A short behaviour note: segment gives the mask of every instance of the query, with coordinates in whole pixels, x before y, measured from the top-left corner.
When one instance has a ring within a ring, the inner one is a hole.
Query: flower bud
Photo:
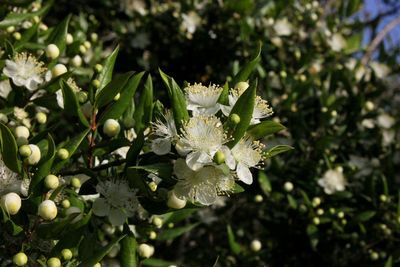
[[[320,208],[318,209],[317,209],[316,213],[318,213],[316,214],[320,216],[324,214],[324,210]]]
[[[101,72],[103,68],[104,67],[100,64],[96,64],[95,67],[95,71],[97,72]]]
[[[80,67],[82,64],[82,59],[79,55],[75,55],[71,60],[71,64],[75,67]]]
[[[43,218],[44,220],[48,220],[49,221],[54,219],[57,215],[57,208],[53,200],[45,200],[39,205],[38,212],[39,216]]]
[[[15,31],[15,27],[14,26],[10,26],[6,28],[6,31],[9,33],[11,33]]]
[[[240,119],[241,120],[239,115],[234,113],[235,114],[231,114],[229,118],[230,122],[235,125],[239,124],[240,123]]]
[[[157,228],[161,228],[163,224],[163,220],[161,218],[156,216],[156,217],[153,218],[152,222]]]
[[[87,48],[83,45],[80,45],[79,47],[79,51],[83,54],[85,54],[87,52]]]
[[[23,146],[19,147],[19,154],[24,158],[29,157],[32,153],[31,149],[30,149],[29,145],[21,145]]]
[[[35,117],[39,124],[43,124],[46,123],[47,119],[47,115],[46,114],[42,112],[38,112]]]
[[[365,104],[365,108],[367,111],[371,111],[373,110],[375,106],[373,102],[369,101],[368,100]]]
[[[71,179],[71,186],[77,189],[81,187],[81,181],[78,179],[80,178],[74,177]]]
[[[114,245],[111,249],[107,255],[110,258],[115,258],[118,254],[120,250],[120,246],[118,243]]]
[[[138,248],[138,252],[140,256],[140,257],[145,258],[150,258],[154,253],[154,247],[147,244],[140,244]]]
[[[61,204],[63,208],[68,209],[71,205],[70,201],[67,199],[66,199],[62,201]]]
[[[253,252],[257,252],[260,251],[262,247],[262,243],[259,240],[255,239],[257,240],[253,240],[250,245],[250,247]]]
[[[337,217],[340,218],[344,218],[345,215],[344,212],[341,211],[337,213]]]
[[[61,64],[58,64],[54,66],[51,72],[53,77],[54,77],[54,78],[59,76],[67,72],[68,71],[65,65]]]
[[[88,41],[84,41],[83,45],[88,49],[91,48],[91,43]]]
[[[214,156],[214,162],[219,165],[225,162],[225,156],[223,152],[221,151],[217,151]]]
[[[239,90],[239,91],[243,91],[247,89],[249,86],[250,85],[246,82],[245,82],[241,81],[243,82],[238,82],[235,86],[235,88]]]
[[[59,185],[59,178],[57,176],[50,174],[46,176],[44,182],[45,187],[52,190],[56,189]]]
[[[95,263],[97,264],[93,265],[93,267],[101,267],[101,264],[99,263]]]
[[[117,93],[113,99],[114,101],[118,101],[120,98],[120,93]]]
[[[284,190],[287,192],[291,192],[292,191],[294,187],[292,183],[288,181],[289,182],[285,182],[284,186]]]
[[[28,262],[28,258],[26,254],[22,252],[21,252],[17,253],[17,254],[13,256],[13,263],[18,266],[25,266]]]
[[[380,201],[384,203],[385,202],[389,201],[388,200],[387,196],[382,194],[382,195],[379,196]]]
[[[157,184],[153,181],[148,184],[148,185],[151,191],[154,192],[156,191],[158,186],[157,185]]]
[[[68,44],[72,44],[74,40],[73,36],[69,33],[66,35],[66,43]]]
[[[150,231],[149,235],[149,239],[154,240],[157,238],[157,233],[154,231]]]
[[[63,259],[67,261],[72,259],[73,255],[72,251],[69,249],[63,249],[61,252],[61,256],[62,254]]]
[[[30,156],[26,158],[26,162],[30,165],[35,165],[40,161],[41,157],[41,152],[38,146],[33,144],[29,144],[29,145],[31,152]]]
[[[316,225],[319,225],[320,223],[320,219],[318,217],[314,217],[313,219],[313,223]]]
[[[50,258],[47,262],[47,267],[61,267],[61,262],[59,258],[54,257]]]
[[[186,199],[182,199],[177,197],[173,190],[172,190],[168,192],[168,195],[167,206],[174,209],[182,209],[186,204]]]
[[[69,157],[69,153],[67,149],[63,148],[62,148],[57,151],[57,155],[61,160],[65,160]]]
[[[78,100],[80,103],[84,103],[86,102],[88,97],[86,92],[80,91],[77,93]]]
[[[92,82],[92,84],[95,88],[99,88],[100,86],[100,81],[96,79],[95,78]]]
[[[313,207],[316,207],[320,205],[321,203],[321,199],[319,197],[315,197],[312,199],[312,203]]]
[[[49,44],[46,48],[45,50],[46,56],[52,59],[53,59],[57,58],[60,54],[60,51],[58,47],[56,46],[58,45],[53,44]]]
[[[254,197],[254,201],[257,203],[261,203],[263,200],[263,199],[262,195],[258,194]]]
[[[8,123],[8,119],[7,115],[6,115],[2,113],[0,113],[0,122],[2,122],[4,124]]]
[[[90,35],[92,42],[96,42],[98,39],[98,34],[97,33],[93,33]]]
[[[19,195],[13,192],[11,192],[1,197],[0,202],[1,207],[7,212],[11,215],[13,215],[17,214],[21,207],[21,199]]]
[[[113,119],[107,119],[105,123],[103,129],[103,131],[107,136],[112,137],[116,136],[119,132],[120,131],[120,127],[119,122]]]
[[[373,251],[373,252],[370,253],[370,256],[371,260],[375,261],[379,259],[379,254],[378,253]]]
[[[15,134],[17,138],[20,137],[22,137],[28,139],[30,135],[29,129],[27,127],[23,126],[17,126],[15,129]]]
[[[20,40],[22,36],[21,33],[17,32],[15,32],[14,31],[13,36],[16,40]]]

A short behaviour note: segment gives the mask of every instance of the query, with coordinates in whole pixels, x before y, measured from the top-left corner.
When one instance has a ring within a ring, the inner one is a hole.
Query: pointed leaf
[[[230,249],[233,253],[237,255],[240,254],[241,250],[241,248],[240,244],[235,241],[235,237],[231,227],[230,225],[227,225],[227,232],[228,238]]]
[[[260,57],[261,52],[262,44],[263,43],[259,42],[259,46],[255,57],[242,68],[241,69],[235,76],[232,80],[231,82],[232,86],[235,86],[238,82],[245,81],[246,81],[254,69],[255,69],[259,62],[261,58]]]
[[[99,74],[98,79],[100,81],[100,85],[96,93],[96,94],[100,93],[105,86],[112,80],[112,75],[115,63],[119,50],[119,46],[117,46],[114,50],[106,59],[102,65],[104,66]]]
[[[2,159],[7,167],[11,170],[15,172],[20,174],[22,170],[21,162],[18,158],[18,149],[16,141],[13,135],[8,127],[2,123],[0,123],[1,138],[1,151]]]
[[[291,150],[295,149],[294,148],[290,146],[286,145],[278,145],[268,150],[265,154],[266,157],[269,158],[270,158],[281,153]]]
[[[60,54],[61,55],[65,49],[66,47],[66,37],[68,33],[68,27],[71,16],[72,15],[68,15],[64,20],[55,27],[49,36],[47,40],[47,44],[54,44],[59,48]]]
[[[31,19],[36,16],[41,16],[48,12],[53,3],[53,1],[48,1],[46,5],[45,5],[39,10],[34,12],[20,13],[13,13],[15,12],[8,13],[6,17],[1,21],[0,22],[0,29],[2,29],[6,28],[10,26],[15,26],[19,25],[24,21]]]
[[[172,240],[177,237],[185,233],[190,231],[200,223],[196,223],[194,224],[187,225],[180,227],[176,227],[169,229],[167,229],[162,232],[157,236],[157,240]]]
[[[106,105],[113,100],[116,95],[122,90],[127,83],[130,77],[132,76],[133,72],[127,72],[115,78],[104,87],[96,96],[95,102],[94,106],[97,108],[100,108]]]
[[[286,129],[286,127],[279,123],[274,121],[262,121],[261,123],[254,125],[250,126],[247,132],[250,135],[256,140],[260,139],[266,136],[273,134],[282,130]]]
[[[153,87],[151,75],[149,74],[148,78],[147,79],[143,90],[140,97],[139,102],[136,107],[134,114],[135,124],[135,128],[136,132],[138,132],[146,128],[149,124],[152,118],[153,100]]]
[[[86,118],[83,114],[80,107],[78,100],[75,93],[71,87],[63,80],[61,80],[61,87],[63,95],[64,102],[64,106],[65,114],[70,114],[70,115],[78,117],[81,123],[85,126],[89,127],[89,124]]]
[[[121,265],[123,267],[133,267],[138,265],[138,259],[137,252],[136,254],[138,244],[135,238],[131,233],[121,240],[121,249],[119,254]]]

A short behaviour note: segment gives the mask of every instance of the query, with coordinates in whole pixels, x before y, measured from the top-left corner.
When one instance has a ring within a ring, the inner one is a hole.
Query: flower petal
[[[93,204],[93,208],[92,206],[93,212],[94,214],[101,217],[104,216],[108,215],[110,211],[110,207],[107,202],[106,202],[104,198],[97,198]]]
[[[252,184],[253,180],[252,174],[251,173],[248,167],[243,164],[239,163],[237,166],[237,169],[236,169],[239,180],[247,184]]]
[[[127,218],[126,214],[120,209],[116,209],[112,208],[108,216],[109,220],[110,221],[112,225],[117,226],[124,224],[124,223]]]
[[[164,155],[169,153],[171,149],[171,140],[168,138],[158,138],[154,140],[153,140],[151,144],[151,147],[153,152],[158,155]]]

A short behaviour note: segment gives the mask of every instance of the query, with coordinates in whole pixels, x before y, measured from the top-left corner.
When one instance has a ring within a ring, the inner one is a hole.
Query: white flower
[[[204,205],[212,205],[217,199],[218,194],[231,191],[235,183],[232,175],[224,173],[224,171],[217,167],[213,166],[206,166],[197,171],[191,170],[183,159],[178,159],[174,165],[174,172],[178,179],[178,181],[174,188],[174,192],[178,198],[183,198],[193,202],[197,202]]]
[[[328,194],[332,194],[336,192],[337,191],[344,191],[347,183],[343,174],[341,170],[337,168],[338,169],[332,169],[325,172],[322,178],[318,180],[318,184],[322,187],[323,187],[325,193]]]
[[[66,83],[67,83],[70,88],[76,93],[77,93],[82,90],[76,83],[73,79],[74,78],[68,78]],[[63,109],[64,109],[64,101],[62,91],[60,88],[56,93],[57,104]]]
[[[197,26],[199,26],[201,22],[201,19],[197,13],[193,11],[191,11],[186,14],[183,13],[182,16],[183,21],[182,22],[181,26],[183,30],[191,34],[195,33]]]
[[[201,115],[212,115],[216,114],[219,110],[221,106],[217,102],[221,93],[223,89],[221,87],[214,85],[209,85],[208,87],[204,86],[200,83],[199,84],[195,83],[194,85],[190,85],[184,89],[186,94],[187,104],[187,109],[192,111],[194,116]]]
[[[256,99],[254,108],[251,121],[250,124],[253,125],[259,123],[261,119],[271,116],[273,112],[267,101],[256,95]],[[243,94],[245,90],[238,88],[234,88],[236,89],[232,89],[228,97],[229,105],[230,106],[227,106],[221,105],[221,110],[225,116],[229,116],[230,113],[232,109],[241,95]]]
[[[29,179],[20,179],[19,175],[8,168],[4,163],[0,155],[0,196],[10,192],[14,192],[19,193],[25,196],[29,195],[28,194],[29,184]]]
[[[135,128],[131,128],[129,129],[124,131],[124,134],[125,138],[131,142],[133,142],[133,140],[137,138],[137,135],[134,129]]]
[[[121,147],[117,149],[112,153],[115,154],[125,159],[130,148],[129,146],[124,146],[122,147]]]
[[[382,79],[388,76],[390,72],[390,68],[386,65],[375,61],[373,61],[369,63],[370,66],[374,72],[377,78]]]
[[[101,181],[96,187],[97,192],[101,194],[103,197],[96,199],[93,205],[93,211],[95,215],[100,216],[108,216],[109,219],[112,225],[118,226],[123,224],[127,217],[133,216],[135,212],[139,208],[139,203],[136,196],[136,191],[130,188],[128,182],[124,180],[109,180],[105,181]]]
[[[393,117],[386,113],[382,114],[377,117],[377,122],[378,126],[384,129],[390,129],[395,123],[395,119]]]
[[[43,66],[43,62],[38,62],[36,58],[32,55],[22,52],[24,53],[18,53],[14,56],[13,60],[6,60],[6,64],[3,70],[4,75],[12,79],[13,83],[18,86],[25,86],[29,91],[33,91],[37,89],[40,84],[44,82],[43,76],[47,69]]]
[[[164,118],[164,122],[158,119],[155,123],[152,123],[154,134],[157,138],[153,140],[152,139],[151,148],[154,153],[158,155],[164,155],[169,153],[171,149],[171,145],[174,140],[177,136],[177,131],[172,113],[170,111],[166,111]]]
[[[7,98],[12,89],[10,84],[9,79],[4,80],[0,81],[0,97],[4,98],[5,99]]]
[[[234,160],[237,163],[236,168],[236,172],[238,176],[239,180],[247,184],[251,184],[253,182],[253,178],[249,168],[254,167],[262,160],[262,150],[264,147],[261,143],[257,141],[252,141],[249,137],[244,137],[232,148],[231,152],[233,156]],[[229,158],[229,154],[228,154],[226,162],[231,169],[231,166]]]
[[[330,39],[328,39],[328,43],[331,47],[333,51],[338,52],[342,50],[346,45],[346,41],[341,34],[336,33],[332,35]]]
[[[274,26],[273,26],[276,33],[280,36],[286,36],[291,35],[292,31],[292,24],[287,20],[289,19],[285,18],[283,19],[277,20]]]
[[[179,147],[178,152],[182,155],[187,155],[186,160],[187,165],[193,170],[198,170],[205,165],[212,162],[214,154],[224,146],[222,145],[228,141],[221,122],[216,116],[197,116],[189,119],[183,126],[181,135],[177,145]]]

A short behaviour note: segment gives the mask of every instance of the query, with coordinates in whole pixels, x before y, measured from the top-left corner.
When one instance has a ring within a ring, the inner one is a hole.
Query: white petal
[[[6,80],[0,81],[0,95],[1,97],[6,99],[11,91],[12,89],[9,81],[8,79]]]
[[[109,215],[108,214],[109,221],[110,221],[112,225],[117,226],[124,224],[125,221],[127,217],[125,213],[120,209],[111,209]]]
[[[245,183],[248,184],[252,184],[253,180],[252,174],[251,173],[248,167],[243,164],[239,163],[237,166],[237,174],[240,180]]]
[[[177,159],[174,165],[174,172],[176,176],[180,179],[185,179],[193,175],[193,171],[188,167],[184,159]]]
[[[64,101],[62,91],[61,89],[56,92],[56,96],[57,104],[58,104],[60,108],[64,109]]]
[[[171,140],[168,138],[159,138],[152,141],[151,146],[153,152],[158,155],[164,155],[169,153],[171,149]]]
[[[216,187],[214,185],[210,184],[203,184],[197,191],[195,196],[195,200],[200,203],[204,205],[210,205],[214,203],[216,201],[217,195]]]
[[[226,146],[222,146],[220,150],[222,151],[225,157],[225,163],[231,170],[235,169],[236,165],[236,163],[232,153],[230,149]]]
[[[105,216],[109,214],[110,210],[110,206],[106,202],[104,198],[97,198],[93,204],[92,210],[93,208],[93,213],[98,216]]]
[[[191,169],[195,171],[196,171],[203,167],[205,164],[213,162],[210,156],[203,152],[193,152],[188,155],[187,154],[186,162],[187,166]]]
[[[229,116],[230,113],[232,109],[232,107],[230,106],[221,105],[220,107],[222,112],[225,116]]]

